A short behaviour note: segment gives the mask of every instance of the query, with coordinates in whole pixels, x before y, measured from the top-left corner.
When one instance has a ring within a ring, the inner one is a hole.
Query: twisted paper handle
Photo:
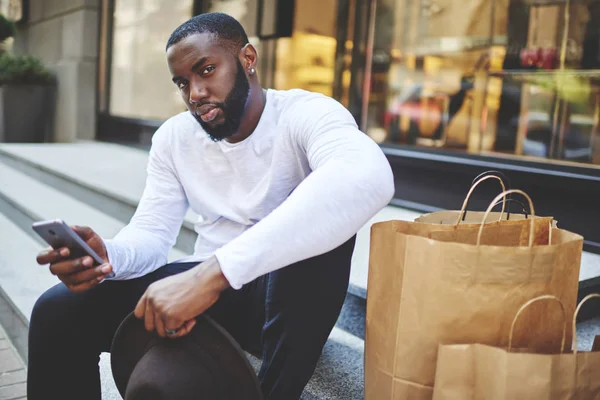
[[[476,187],[484,181],[490,179],[495,179],[499,181],[502,188],[502,192],[505,193],[506,189],[505,185],[503,181],[500,177],[493,175],[489,175],[483,177],[475,182],[471,187],[469,191],[466,196],[462,206],[457,220],[455,226],[458,226],[463,218],[463,216],[466,211],[467,206],[469,202],[470,198]],[[505,209],[505,202],[503,200],[501,212],[500,219],[502,219]],[[507,198],[504,195],[504,200]]]
[[[485,224],[487,218],[492,209],[499,200],[506,197],[509,194],[515,193],[516,194],[520,194],[526,198],[529,204],[530,211],[531,215],[530,223],[529,247],[533,246],[534,233],[535,223],[534,225],[535,213],[534,206],[532,201],[530,197],[524,191],[517,189],[511,189],[500,194],[491,202],[486,211],[482,222],[480,226],[479,232],[477,238],[477,246],[480,246],[481,238]]]
[[[560,306],[562,312],[563,318],[563,328],[561,345],[560,350],[562,352],[565,346],[567,322],[566,317],[566,312],[563,304],[560,299],[555,296],[551,295],[542,295],[537,297],[530,300],[522,305],[518,311],[513,319],[509,335],[508,352],[510,352],[512,348],[514,329],[517,321],[522,312],[533,303],[543,300],[553,300],[557,302]]]

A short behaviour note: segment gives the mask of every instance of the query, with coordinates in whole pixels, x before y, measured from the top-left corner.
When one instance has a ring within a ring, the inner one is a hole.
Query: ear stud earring
[[[253,68],[250,69],[250,74],[254,74],[255,73],[255,69]]]

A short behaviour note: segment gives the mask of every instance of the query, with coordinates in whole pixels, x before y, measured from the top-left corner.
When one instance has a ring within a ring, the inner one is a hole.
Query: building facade
[[[170,80],[163,49],[171,31],[190,16],[209,11],[224,11],[241,20],[259,53],[263,86],[284,89],[298,87],[327,94],[341,101],[352,113],[363,131],[381,145],[394,169],[397,192],[393,204],[422,211],[459,207],[474,177],[485,170],[499,170],[509,178],[511,187],[525,189],[534,199],[536,214],[555,216],[560,226],[584,235],[586,250],[600,252],[600,1],[587,0],[144,0],[0,0],[7,10],[22,14],[14,50],[39,56],[57,73],[59,85],[55,129],[55,140],[93,139],[147,144],[156,128],[167,118],[185,108]],[[492,184],[483,186],[470,204],[480,210],[500,189]]]

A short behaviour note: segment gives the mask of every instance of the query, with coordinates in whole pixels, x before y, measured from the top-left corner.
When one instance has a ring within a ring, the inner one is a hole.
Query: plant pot
[[[55,108],[54,91],[54,85],[26,84],[9,84],[0,86],[0,142],[26,143],[47,141],[51,136],[51,131]]]

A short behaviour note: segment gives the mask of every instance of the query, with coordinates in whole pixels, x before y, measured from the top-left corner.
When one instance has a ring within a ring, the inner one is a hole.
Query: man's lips
[[[197,116],[198,116],[205,122],[210,122],[214,120],[217,116],[218,115],[219,107],[214,105],[208,104],[196,108],[195,112]]]

